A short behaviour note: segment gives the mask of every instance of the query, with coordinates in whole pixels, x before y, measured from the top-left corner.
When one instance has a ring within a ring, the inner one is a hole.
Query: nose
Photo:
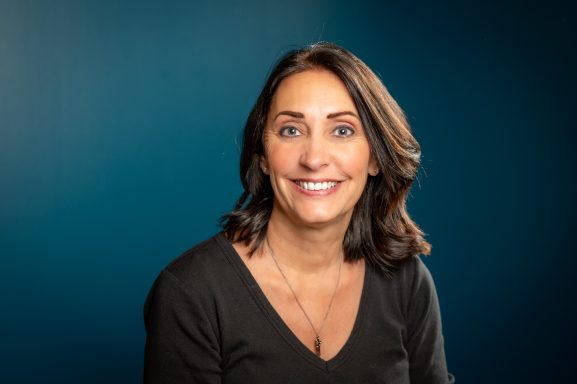
[[[323,138],[317,135],[310,135],[304,144],[300,160],[301,165],[313,171],[316,171],[328,165],[330,157],[330,146]]]

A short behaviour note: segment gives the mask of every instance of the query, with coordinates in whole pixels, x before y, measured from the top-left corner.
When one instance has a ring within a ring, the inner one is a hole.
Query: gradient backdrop
[[[434,1],[234,1],[0,1],[0,383],[129,383],[141,381],[144,334],[141,309],[148,289],[161,268],[188,247],[218,231],[217,218],[231,208],[241,189],[237,174],[239,132],[273,62],[289,48],[319,40],[335,41],[353,51],[376,71],[405,110],[423,149],[423,168],[408,205],[435,248],[426,262],[435,277],[443,312],[448,364],[460,383],[548,383],[571,381],[575,355],[576,287],[574,171],[577,49],[576,14],[568,2]]]

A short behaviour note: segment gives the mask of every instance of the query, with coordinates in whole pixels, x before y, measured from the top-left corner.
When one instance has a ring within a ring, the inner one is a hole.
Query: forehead
[[[353,100],[345,86],[338,76],[328,70],[320,69],[313,69],[291,75],[281,81],[275,92],[271,101],[270,112],[287,109],[304,112],[312,107],[327,109],[335,109],[332,112],[343,110],[349,110],[356,113],[356,109]]]

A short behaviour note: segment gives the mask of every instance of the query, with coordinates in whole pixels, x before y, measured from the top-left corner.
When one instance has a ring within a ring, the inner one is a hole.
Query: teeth
[[[301,187],[306,190],[313,191],[326,190],[332,188],[334,188],[337,184],[338,183],[333,181],[327,182],[320,182],[316,183],[312,182],[308,182],[298,181],[297,184]]]

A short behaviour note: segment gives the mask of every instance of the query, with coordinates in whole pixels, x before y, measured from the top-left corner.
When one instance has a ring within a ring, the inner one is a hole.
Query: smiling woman
[[[455,379],[447,372],[438,302],[432,278],[418,255],[428,253],[430,248],[417,225],[410,219],[404,202],[419,165],[420,149],[399,107],[373,72],[345,48],[323,43],[287,53],[275,66],[246,122],[241,160],[241,175],[244,191],[233,211],[223,217],[223,232],[184,253],[163,270],[151,290],[144,310],[147,333],[144,380],[148,383],[325,383],[450,383]]]
[[[376,172],[377,164],[370,154],[370,149],[353,101],[343,84],[337,76],[326,70],[310,70],[290,76],[281,83],[272,100],[264,137],[265,153],[261,158],[261,169],[269,176],[275,198],[270,223],[282,220],[278,215],[288,215],[287,222],[304,226],[311,225],[326,226],[330,223],[341,227],[340,232],[345,232],[354,207],[363,192],[369,172]]]

